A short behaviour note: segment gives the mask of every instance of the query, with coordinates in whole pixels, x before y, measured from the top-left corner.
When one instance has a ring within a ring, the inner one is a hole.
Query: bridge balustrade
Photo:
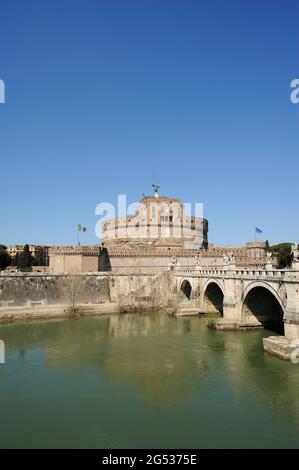
[[[242,277],[246,276],[265,277],[278,277],[283,278],[290,270],[268,269],[254,269],[250,268],[236,269],[228,269],[214,268],[210,269],[198,267],[189,269],[181,269],[175,268],[174,273],[176,275],[182,276],[186,275],[199,276],[225,276],[229,274]]]

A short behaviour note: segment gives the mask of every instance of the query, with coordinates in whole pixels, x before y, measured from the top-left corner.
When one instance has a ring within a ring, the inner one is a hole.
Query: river
[[[133,314],[78,318],[0,325],[0,339],[4,340],[6,348],[6,364],[0,364],[0,448],[230,448],[299,448],[299,366],[277,359],[262,350],[262,338],[274,333],[264,330],[241,332],[216,331],[207,328],[207,317],[172,318],[162,313],[152,314]]]

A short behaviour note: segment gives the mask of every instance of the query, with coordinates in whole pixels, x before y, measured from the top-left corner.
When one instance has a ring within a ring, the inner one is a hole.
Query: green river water
[[[274,333],[264,330],[241,332],[224,332],[207,329],[207,317],[175,318],[160,314],[131,314],[0,325],[0,337],[6,344],[6,363],[0,365],[0,448],[236,448],[244,447],[287,448],[299,448],[299,366],[277,359],[262,350],[262,338]]]

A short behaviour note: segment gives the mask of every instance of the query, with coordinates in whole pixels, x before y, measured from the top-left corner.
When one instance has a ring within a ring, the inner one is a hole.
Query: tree
[[[33,258],[30,252],[28,243],[27,245],[26,243],[22,252],[21,252],[19,256],[18,265],[21,269],[23,271],[27,271],[31,270],[31,266],[32,264]]]
[[[281,243],[270,247],[271,252],[277,257],[277,263],[279,268],[285,268],[290,266],[292,261],[292,257],[291,250],[292,243]]]
[[[18,251],[14,257],[12,257],[11,261],[11,265],[14,266],[20,267],[19,266],[19,254]]]
[[[35,256],[34,255],[32,265],[37,266],[41,266],[45,265],[45,263],[43,255],[42,249],[38,249]]]
[[[10,256],[7,252],[7,247],[4,245],[0,245],[0,269],[4,269],[9,265],[11,261],[11,257]]]

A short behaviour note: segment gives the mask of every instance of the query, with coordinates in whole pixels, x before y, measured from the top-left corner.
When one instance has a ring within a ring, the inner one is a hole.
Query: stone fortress
[[[106,220],[102,223],[102,244],[97,246],[64,246],[50,247],[49,252],[49,272],[70,273],[99,272],[110,271],[120,273],[140,272],[147,273],[154,273],[168,270],[176,266],[183,268],[199,266],[222,266],[226,256],[234,256],[237,266],[262,266],[266,259],[266,247],[264,242],[251,242],[242,247],[219,247],[208,243],[208,221],[202,217],[186,215],[185,207],[181,200],[176,198],[161,197],[158,192],[158,187],[153,185],[155,193],[151,196],[143,196],[140,201],[140,205],[135,214],[130,216]]]

